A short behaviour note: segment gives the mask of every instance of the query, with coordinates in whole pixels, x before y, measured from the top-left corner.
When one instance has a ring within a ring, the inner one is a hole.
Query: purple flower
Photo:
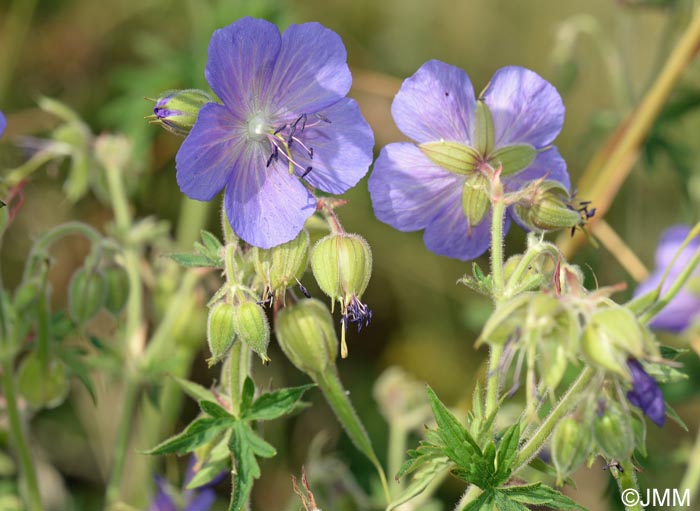
[[[684,330],[694,321],[700,320],[700,270],[691,276],[691,281],[650,321],[649,326],[655,329],[664,330],[678,333]],[[662,235],[657,248],[655,259],[656,268],[646,281],[641,284],[635,292],[636,297],[651,291],[659,284],[663,275],[679,248],[690,232],[691,228],[685,225],[677,225],[666,230]],[[696,237],[690,242],[677,259],[663,285],[661,291],[662,295],[668,290],[675,279],[689,263],[693,256],[700,246],[700,240]]]
[[[305,220],[316,211],[316,199],[304,183],[328,193],[341,194],[356,184],[366,173],[372,159],[373,135],[356,102],[345,97],[351,85],[351,75],[346,62],[346,51],[338,34],[317,23],[292,25],[281,35],[276,26],[264,20],[244,18],[227,27],[216,31],[211,40],[205,74],[210,86],[224,104],[208,103],[200,111],[196,122],[176,156],[177,180],[182,191],[191,198],[208,202],[225,187],[224,208],[234,232],[248,243],[265,249],[291,240],[302,230]]]
[[[392,104],[392,113],[397,126],[416,143],[402,142],[389,144],[380,153],[369,181],[369,188],[375,213],[380,220],[402,231],[425,230],[424,240],[428,249],[438,254],[465,260],[472,259],[482,254],[489,246],[491,217],[489,202],[484,198],[483,214],[470,224],[467,217],[466,186],[482,175],[487,176],[498,167],[509,149],[520,151],[519,165],[503,166],[502,179],[506,192],[520,191],[528,183],[541,178],[560,182],[568,191],[570,182],[564,161],[552,143],[562,128],[565,108],[556,89],[534,72],[518,67],[508,67],[498,70],[477,101],[471,82],[464,71],[434,59],[426,63],[411,77],[404,81]],[[437,163],[426,155],[426,144],[438,142],[457,143],[473,156],[472,166],[457,172]],[[504,228],[505,233],[511,223],[507,216]],[[522,225],[509,207],[509,215]]]
[[[0,137],[1,137],[6,127],[7,121],[6,123],[6,119],[3,113],[1,111],[0,114]]]
[[[630,358],[627,362],[632,378],[632,390],[628,391],[627,397],[631,404],[638,407],[656,424],[661,428],[665,423],[665,404],[661,390],[655,379],[645,372],[641,364],[636,360]]]
[[[156,483],[158,488],[155,496],[149,508],[149,511],[208,511],[212,506],[216,499],[216,495],[212,487],[219,483],[226,475],[225,471],[218,475],[211,481],[205,485],[193,490],[189,490],[185,489],[187,485],[195,475],[195,470],[196,458],[191,455],[183,483],[183,489],[179,492],[170,485],[164,477],[156,476]]]

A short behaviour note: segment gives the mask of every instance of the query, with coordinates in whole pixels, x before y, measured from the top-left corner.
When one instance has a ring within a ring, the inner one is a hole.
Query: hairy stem
[[[25,482],[28,510],[33,511],[42,511],[43,509],[36,471],[22,424],[17,401],[12,358],[7,356],[2,356],[2,366],[1,370],[2,386],[5,401],[5,405],[13,447],[17,453]]]
[[[632,462],[629,460],[621,464],[621,469],[611,468],[614,472],[626,511],[643,511],[643,507],[640,502],[639,495],[640,497],[639,487],[634,466]],[[632,502],[636,501],[635,505],[627,505],[626,502]],[[630,497],[626,497],[626,495],[630,495]]]
[[[140,392],[140,383],[135,379],[133,375],[127,375],[125,385],[122,392],[121,413],[114,443],[113,459],[111,465],[111,471],[106,491],[106,503],[112,504],[116,503],[120,497],[121,485],[128,449],[131,429],[134,419],[134,413],[138,396]]]
[[[384,491],[387,504],[391,502],[391,498],[385,473],[375,453],[368,435],[349,398],[340,380],[336,369],[333,367],[328,370],[314,375],[314,379],[323,393],[326,400],[333,410],[336,416],[357,449],[361,451],[373,464],[378,474]]]
[[[692,506],[697,500],[696,496],[700,487],[700,429],[699,427],[695,442],[689,456],[686,471],[678,487],[678,491],[682,492],[687,489],[690,493],[690,501],[688,505]],[[675,510],[680,511],[687,509],[684,504],[683,508],[679,505]]]

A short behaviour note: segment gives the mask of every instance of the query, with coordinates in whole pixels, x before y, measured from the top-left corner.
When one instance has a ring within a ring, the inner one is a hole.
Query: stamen
[[[308,167],[307,167],[303,174],[299,177],[302,179],[306,177],[312,170],[312,167],[310,166]]]
[[[331,120],[329,119],[324,115],[320,113],[316,113],[315,116],[322,121],[330,124],[331,122]]]
[[[288,126],[285,124],[275,130],[273,133],[273,137],[274,136],[278,134],[286,128]]]
[[[265,167],[269,167],[273,160],[278,160],[279,156],[279,151],[278,146],[274,145],[274,149],[272,153],[268,159]]]
[[[310,148],[305,145],[299,138],[295,137],[294,136],[293,140],[300,144],[305,151],[306,149],[307,154],[308,154],[310,159],[313,159],[313,148]]]

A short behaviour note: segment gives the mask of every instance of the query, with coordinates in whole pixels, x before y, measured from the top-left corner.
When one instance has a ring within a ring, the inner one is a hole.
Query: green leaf
[[[261,474],[254,450],[248,435],[249,429],[243,421],[237,421],[234,425],[232,432],[229,448],[235,459],[235,476],[233,479],[233,489],[229,511],[244,511],[248,499],[255,479],[259,478]]]
[[[90,373],[90,368],[83,360],[83,354],[81,350],[77,349],[66,349],[60,351],[60,357],[73,375],[75,375],[80,381],[88,392],[92,400],[93,404],[97,404],[97,399]]]
[[[665,412],[666,416],[677,424],[683,429],[687,432],[689,431],[687,426],[674,409],[667,403],[665,403]]]
[[[196,401],[207,401],[216,402],[216,398],[210,390],[198,384],[185,379],[174,376],[172,376],[173,379],[179,386],[184,393]]]
[[[203,412],[212,417],[218,419],[227,419],[232,422],[235,420],[232,414],[224,408],[218,404],[207,400],[198,401],[200,408]]]
[[[533,469],[553,477],[557,477],[557,470],[552,466],[546,463],[540,458],[536,457],[531,460],[528,465]],[[570,477],[564,478],[564,484],[576,488],[574,481]]]
[[[277,390],[272,392],[266,393],[257,398],[243,416],[246,420],[272,420],[288,414],[295,409],[297,402],[307,390],[315,386],[311,384],[301,386]]]
[[[541,483],[537,483],[530,485],[501,488],[497,491],[511,500],[523,504],[542,506],[546,506],[563,511],[570,510],[581,510],[585,511],[585,508],[577,504],[571,499],[552,488]]]
[[[450,468],[451,464],[444,456],[439,458],[433,458],[429,460],[416,472],[411,481],[403,490],[399,495],[394,498],[385,511],[391,511],[414,498],[420,494],[434,481],[438,481],[446,476]]]
[[[277,452],[275,448],[256,433],[249,427],[247,427],[247,440],[256,456],[267,458],[271,458],[275,456]]]
[[[469,433],[456,418],[439,399],[433,390],[428,385],[428,394],[432,410],[438,426],[438,432],[447,449],[452,451],[459,457],[467,459],[475,455],[481,456],[481,450]],[[455,462],[459,463],[459,459],[453,458]]]
[[[473,501],[465,507],[462,511],[490,511],[494,510],[495,498],[495,492],[492,490],[487,490],[482,493],[477,500]]]
[[[653,363],[645,363],[644,366],[645,371],[657,381],[657,383],[674,383],[686,380],[690,377],[685,373],[673,367],[671,367],[665,364]]]
[[[499,443],[496,458],[496,477],[498,480],[494,482],[495,486],[506,482],[512,473],[512,466],[516,458],[520,439],[520,423],[517,422],[507,429],[504,433]]]
[[[190,423],[184,431],[172,437],[150,450],[144,451],[144,454],[183,454],[190,452],[198,447],[211,441],[218,435],[231,426],[231,422],[230,418],[199,418]]]
[[[205,230],[201,230],[201,237],[205,247],[211,252],[216,253],[223,245],[216,236],[209,232]]]
[[[186,489],[194,489],[208,483],[223,470],[230,471],[229,467],[231,456],[228,445],[229,438],[225,434],[218,443],[201,459],[203,464],[202,468],[196,472],[186,486]]]
[[[662,345],[658,348],[663,359],[669,360],[676,360],[683,355],[689,351],[687,348],[678,348],[671,346],[666,345]]]
[[[255,390],[255,386],[253,381],[251,377],[246,377],[243,386],[241,396],[240,413],[241,417],[245,417],[253,401]]]

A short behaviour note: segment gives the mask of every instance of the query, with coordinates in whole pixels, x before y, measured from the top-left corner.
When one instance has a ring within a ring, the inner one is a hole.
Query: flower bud
[[[277,296],[284,294],[285,289],[301,278],[307,266],[310,243],[309,233],[303,229],[300,234],[293,240],[267,250],[254,247],[252,255],[255,271],[269,289]]]
[[[278,342],[282,350],[290,361],[300,370],[310,375],[321,374],[334,364],[337,357],[338,343],[333,324],[333,319],[327,307],[317,299],[303,299],[294,304],[284,307],[277,315],[275,319],[275,331]]]
[[[629,419],[615,402],[608,401],[605,406],[604,410],[596,416],[593,422],[593,426],[594,438],[601,453],[608,458],[614,460],[627,460],[633,451],[635,438],[633,427]]]
[[[210,366],[218,362],[223,359],[230,349],[234,342],[236,337],[236,331],[234,327],[234,308],[231,304],[224,302],[219,302],[210,308],[207,325],[207,340],[212,357],[208,361]]]
[[[571,207],[571,199],[567,190],[559,183],[555,181],[544,181],[529,194],[514,206],[514,212],[518,219],[530,229],[536,232],[543,232],[579,226],[582,222],[582,214]]]
[[[37,300],[42,290],[42,283],[40,279],[35,276],[22,282],[17,288],[14,293],[14,308],[20,313],[24,312],[32,306]]]
[[[103,273],[106,283],[107,291],[105,303],[105,308],[114,315],[119,314],[123,309],[127,301],[129,292],[129,282],[128,275],[122,267],[114,266],[105,269]]]
[[[570,416],[561,420],[554,431],[551,444],[551,448],[552,460],[557,471],[557,485],[562,485],[565,478],[574,472],[585,461],[589,454],[593,445],[593,438],[590,423],[582,423]]]
[[[462,193],[462,206],[470,227],[471,228],[481,223],[491,206],[491,202],[489,193],[490,187],[489,181],[486,176],[479,172],[474,172],[465,181]]]
[[[268,363],[270,359],[267,355],[267,350],[270,339],[270,332],[268,320],[262,307],[252,301],[246,301],[234,306],[233,310],[234,326],[235,332],[239,339],[246,343],[253,351],[259,355],[263,363]]]
[[[95,270],[89,271],[85,268],[80,268],[76,270],[71,278],[68,289],[68,310],[71,317],[77,324],[83,324],[92,318],[98,312],[105,302],[107,290],[105,281],[101,272]]]
[[[212,102],[211,96],[202,90],[194,89],[188,89],[184,90],[172,90],[162,93],[158,98],[154,107],[152,116],[146,117],[153,122],[159,123],[168,131],[176,135],[182,136],[186,136],[195,124],[200,109],[207,103]]]
[[[372,268],[372,255],[368,244],[363,238],[355,234],[335,233],[327,236],[318,241],[311,254],[311,265],[314,276],[321,290],[330,297],[334,304],[336,300],[340,302],[343,316],[341,335],[341,356],[345,358],[348,352],[345,340],[345,331],[348,323],[356,323],[359,331],[363,325],[368,325],[371,319],[371,311],[360,300],[369,282]]]
[[[643,358],[643,333],[635,316],[626,308],[615,305],[597,311],[590,318],[583,333],[581,346],[584,354],[592,364],[630,380],[627,364],[628,357]]]
[[[19,393],[33,406],[39,408],[43,407],[52,408],[60,405],[68,394],[69,386],[65,368],[62,362],[58,360],[50,360],[44,370],[40,360],[36,353],[30,353],[21,363],[17,372],[17,382]]]

